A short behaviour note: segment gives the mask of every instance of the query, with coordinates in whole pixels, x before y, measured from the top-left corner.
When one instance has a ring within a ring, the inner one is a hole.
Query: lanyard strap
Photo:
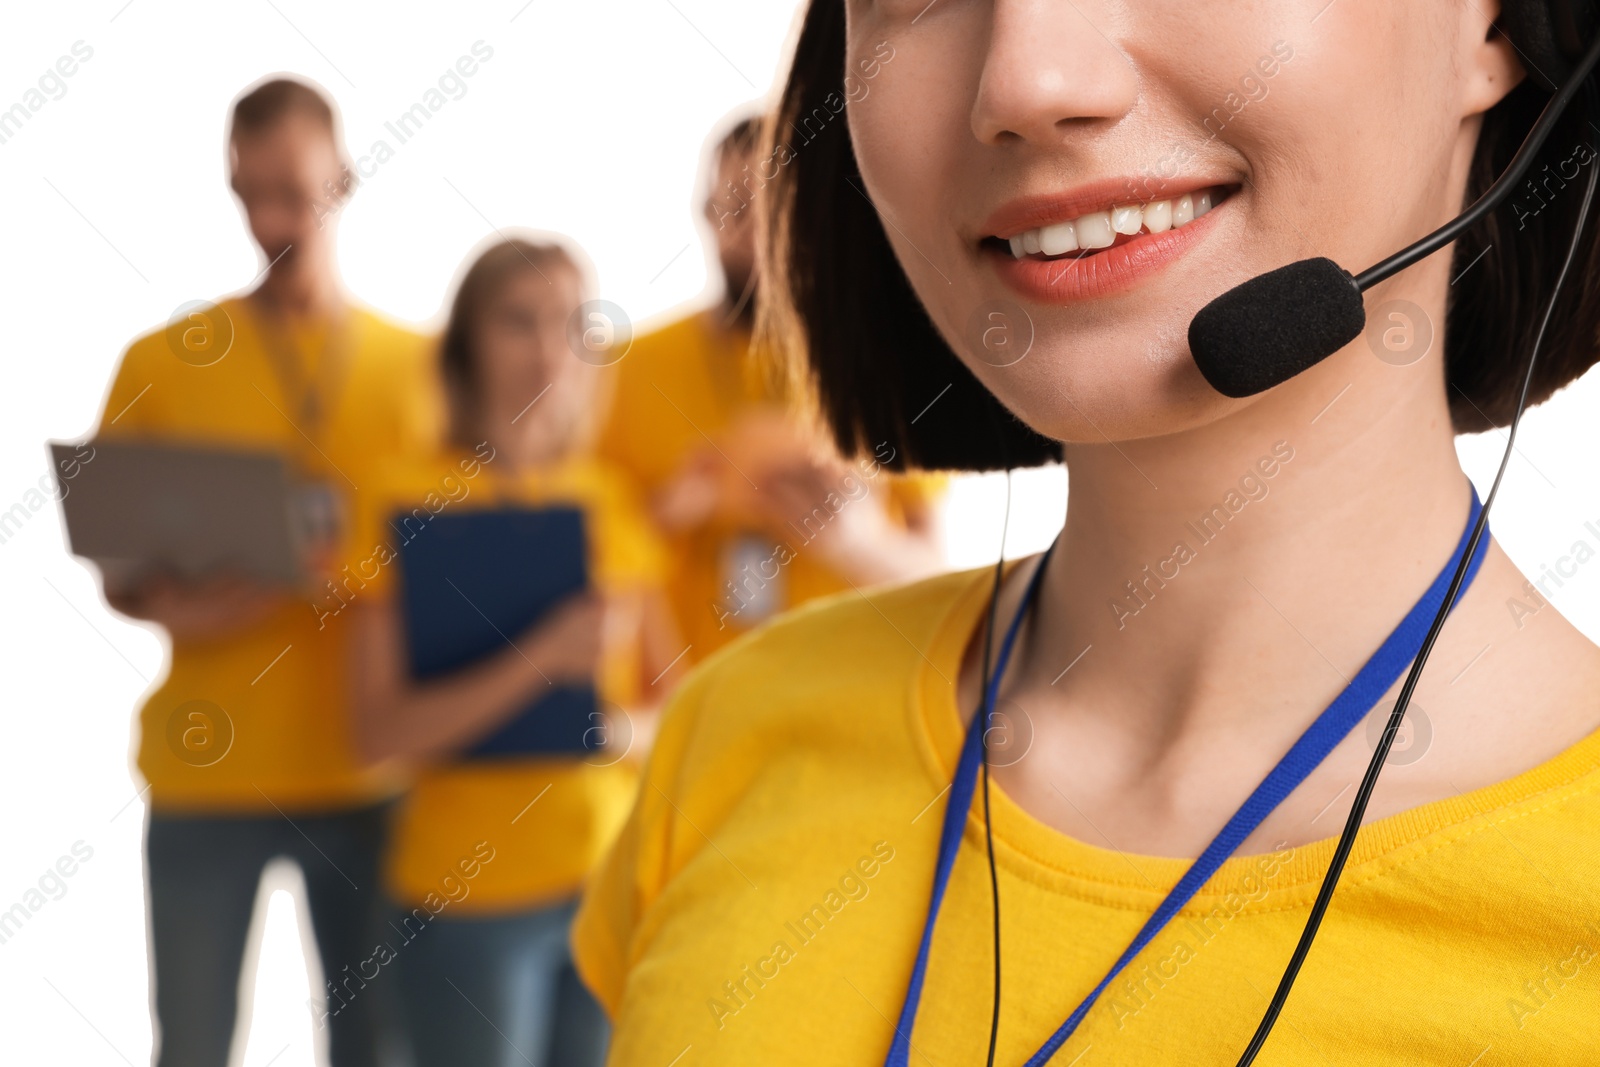
[[[1366,715],[1415,658],[1442,604],[1455,570],[1465,553],[1481,504],[1474,488],[1466,526],[1452,556],[1426,591],[1347,686],[1315,720],[1250,795],[1165,898],[1103,978],[1024,1066],[1043,1067],[1078,1027],[1103,991],[1172,919],[1274,809],[1311,773]],[[982,741],[1020,626],[1035,597],[1049,552],[1042,559],[1006,632],[980,713],[974,716],[962,748],[944,818],[928,914],[902,1010],[885,1063],[886,1067],[909,1067],[911,1037],[924,985],[933,933],[968,818],[982,759]],[[1456,602],[1472,583],[1487,553],[1489,538],[1483,537],[1466,571]]]
[[[281,321],[256,300],[252,307],[263,344],[286,403],[294,409],[293,426],[309,439],[319,451],[324,429],[344,384],[348,360],[349,309],[337,308],[329,317],[319,351],[308,368]]]

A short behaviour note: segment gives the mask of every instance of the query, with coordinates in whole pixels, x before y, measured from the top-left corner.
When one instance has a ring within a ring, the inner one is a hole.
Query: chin
[[[1249,402],[1224,398],[1209,387],[1191,358],[1181,326],[1163,322],[1119,329],[1115,338],[1086,338],[1080,330],[1053,339],[1038,337],[1025,357],[1008,366],[992,366],[968,357],[967,366],[1017,417],[1041,434],[1068,444],[1100,444],[1156,437],[1192,429],[1219,420]],[[1141,333],[1156,339],[1147,344],[1130,344],[1127,338]]]
[[[253,235],[258,246],[269,263],[281,268],[293,266],[299,257],[299,243],[276,235],[266,239],[259,235]]]

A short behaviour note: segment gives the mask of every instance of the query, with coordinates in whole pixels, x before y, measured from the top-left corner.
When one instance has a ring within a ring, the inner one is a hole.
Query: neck
[[[1310,373],[1235,417],[1189,433],[1110,446],[1068,446],[1069,516],[1045,577],[1024,669],[1029,690],[1044,685],[1059,696],[1058,711],[1087,708],[1160,745],[1205,731],[1248,730],[1277,710],[1283,693],[1335,695],[1420,595],[1453,551],[1468,514],[1468,486],[1456,459],[1444,397],[1428,374],[1411,374],[1398,390],[1392,374],[1359,374],[1351,385],[1349,366]],[[1052,686],[1050,682],[1087,647],[1082,658]]]
[[[730,276],[727,282],[722,300],[718,307],[716,316],[718,327],[725,333],[739,332],[749,333],[754,324],[755,312],[755,286],[748,280],[739,280]]]
[[[514,472],[552,463],[560,459],[564,452],[563,443],[559,435],[546,429],[544,424],[536,421],[531,423],[525,418],[512,422],[518,411],[489,411],[483,421],[486,426],[498,428],[480,432],[479,439],[487,441],[494,450],[496,468],[505,471]]]
[[[269,269],[265,277],[251,295],[272,315],[296,318],[329,318],[343,308],[346,301],[333,263],[317,258],[300,259],[290,254]]]

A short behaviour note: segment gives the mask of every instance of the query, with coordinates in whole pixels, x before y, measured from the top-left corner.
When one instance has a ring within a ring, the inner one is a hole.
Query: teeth
[[[1173,224],[1174,228],[1182,227],[1192,221],[1194,217],[1193,199],[1190,194],[1184,194],[1178,198],[1173,207]]]
[[[1085,249],[1094,249],[1108,247],[1113,244],[1115,237],[1110,213],[1103,211],[1086,214],[1075,221],[1080,246]]]
[[[1163,200],[1146,205],[1143,212],[1143,219],[1145,227],[1153,234],[1164,232],[1172,227],[1172,206],[1171,201]]]
[[[1154,234],[1181,227],[1208,213],[1213,208],[1213,189],[1140,205],[1118,205],[1107,211],[1092,212],[1071,220],[1017,234],[1007,239],[1011,253],[1017,260],[1029,255],[1057,256],[1082,249],[1089,250],[1110,247],[1118,234],[1133,236],[1143,231]]]
[[[1042,228],[1039,232],[1040,251],[1045,255],[1054,256],[1077,250],[1079,246],[1075,222],[1069,221]]]
[[[1142,225],[1143,220],[1141,207],[1136,205],[1114,207],[1111,212],[1111,222],[1112,228],[1115,232],[1131,236],[1138,233]]]

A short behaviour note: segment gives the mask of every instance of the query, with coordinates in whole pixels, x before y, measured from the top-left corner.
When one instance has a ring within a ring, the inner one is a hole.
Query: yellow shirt
[[[946,793],[965,732],[949,685],[988,599],[991,571],[950,575],[862,598],[852,593],[791,616],[721,654],[687,682],[667,711],[635,810],[586,894],[573,935],[579,970],[616,1020],[610,1067],[678,1065],[881,1064],[902,1004],[927,911]],[[1312,952],[1259,1062],[1265,1066],[1594,1064],[1600,1006],[1600,733],[1537,768],[1499,784],[1373,822],[1362,831]],[[1053,1064],[1232,1065],[1250,1038],[1296,942],[1333,850],[1332,840],[1229,861],[1103,995]],[[1126,855],[1073,840],[1039,823],[997,789],[991,799],[1003,914],[1003,994],[997,1064],[1015,1067],[1031,1056],[1101,978],[1191,861]],[[914,1065],[982,1064],[990,1028],[991,910],[980,806],[975,804],[935,934],[912,1055]]]
[[[740,418],[764,408],[782,410],[784,398],[750,350],[749,335],[737,328],[722,329],[715,308],[691,315],[638,338],[618,365],[612,409],[597,450],[628,473],[646,499],[666,486],[693,451],[715,446],[733,470],[729,478],[744,479],[739,468],[749,462],[728,434]],[[668,540],[674,565],[668,592],[692,662],[701,659],[775,613],[818,597],[849,589],[849,582],[820,559],[810,541],[827,535],[833,516],[869,491],[882,494],[892,517],[902,521],[908,511],[928,507],[942,489],[942,479],[928,475],[897,477],[880,471],[878,461],[862,459],[812,513],[777,537],[720,519]],[[877,460],[887,461],[893,446],[879,445]]]
[[[377,461],[431,447],[442,412],[428,340],[362,309],[352,309],[342,329],[308,326],[273,343],[246,299],[229,298],[211,313],[213,349],[185,349],[176,330],[156,331],[135,341],[125,353],[106,403],[99,431],[106,438],[133,438],[281,453],[295,473],[330,486],[345,515],[351,514]],[[305,594],[255,626],[220,641],[174,641],[166,675],[144,701],[139,716],[138,765],[156,809],[264,811],[316,810],[371,802],[394,790],[393,778],[360,769],[353,753],[345,699],[343,632],[320,625],[317,612]],[[308,421],[302,401],[309,381],[326,414]],[[298,373],[287,372],[277,360],[298,359]]]
[[[536,906],[574,894],[615,835],[632,803],[637,783],[636,767],[620,747],[577,758],[497,758],[423,768],[398,812],[388,867],[390,893],[405,904],[428,906],[449,897],[452,914],[505,912]],[[499,468],[492,447],[480,444],[478,451],[390,469],[359,522],[369,559],[354,598],[392,597],[400,536],[389,523],[396,514],[419,516],[511,505],[569,505],[584,512],[593,583],[613,592],[658,586],[664,564],[659,544],[624,479],[601,463],[586,459],[570,460],[548,469],[512,473]],[[598,688],[605,720],[596,725],[621,747],[627,731],[619,710],[639,698],[639,661],[637,649],[620,649],[602,664]],[[493,857],[466,883],[456,876],[482,842]],[[427,537],[426,526],[411,518],[405,536]]]

